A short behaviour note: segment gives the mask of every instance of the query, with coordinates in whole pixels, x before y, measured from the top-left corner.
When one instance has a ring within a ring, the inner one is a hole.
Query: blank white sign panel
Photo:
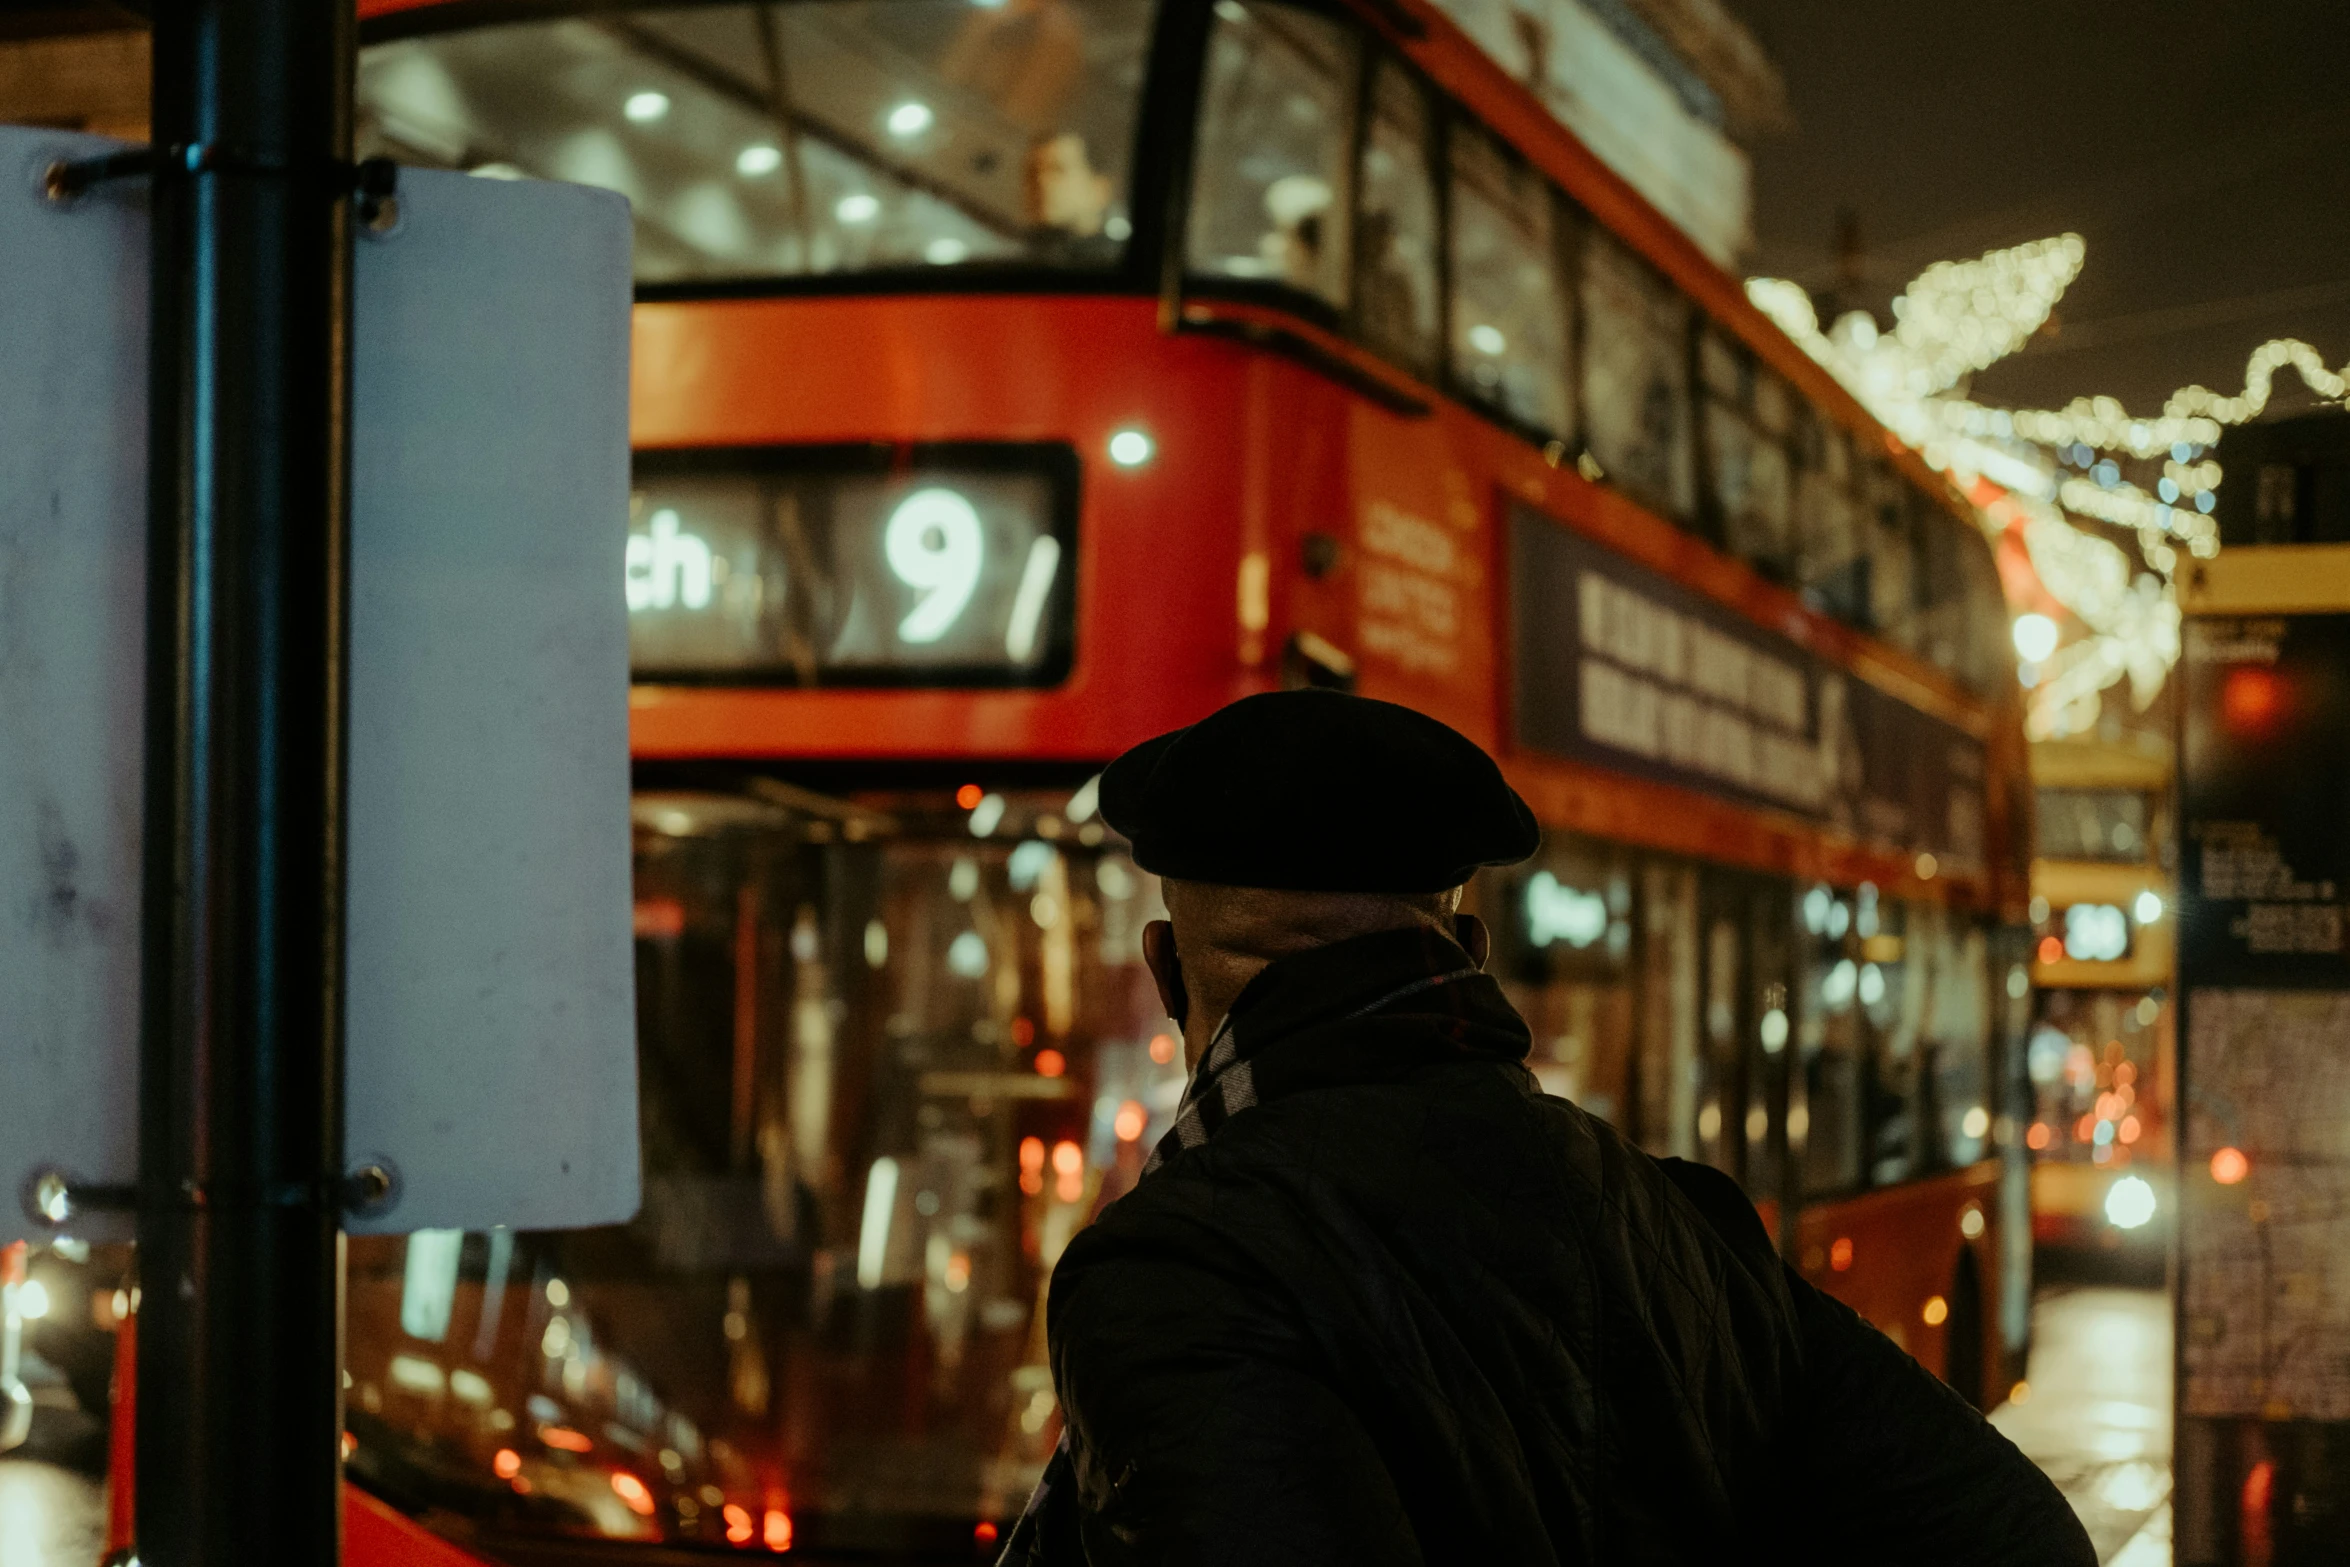
[[[619,197],[578,187],[403,170],[397,230],[359,241],[355,274],[346,1140],[350,1164],[388,1160],[401,1182],[397,1204],[353,1230],[577,1226],[626,1219],[639,1194],[628,812],[626,541],[629,217]],[[54,1163],[92,1182],[129,1183],[136,1169],[138,875],[145,528],[145,218],[135,185],[107,187],[62,210],[38,196],[38,169],[111,144],[49,132],[0,129],[0,365],[0,659],[0,1239],[30,1233],[14,1195],[30,1170]]]

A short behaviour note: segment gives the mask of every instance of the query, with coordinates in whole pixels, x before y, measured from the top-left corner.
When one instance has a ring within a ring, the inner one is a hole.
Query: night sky
[[[2109,393],[2150,414],[2173,388],[2195,380],[2233,394],[2250,350],[2274,335],[2305,338],[2338,370],[2350,359],[2350,8],[2340,0],[1948,0],[1931,6],[1885,0],[1731,0],[1785,73],[1796,128],[1754,145],[1757,250],[1748,268],[1824,290],[1835,284],[1838,209],[1857,214],[1865,264],[1862,298],[1887,323],[1886,301],[1925,264],[2072,230],[2087,240],[2087,261],[2049,332],[1975,381],[1976,396],[2006,406],[2058,406],[2075,395]]]

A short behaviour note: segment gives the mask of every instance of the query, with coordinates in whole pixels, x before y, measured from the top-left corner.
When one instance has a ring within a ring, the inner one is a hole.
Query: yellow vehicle
[[[2037,852],[2032,869],[2034,1015],[2025,1053],[2035,1106],[2025,1141],[2033,1156],[2034,1239],[2044,1251],[2159,1258],[2171,1219],[2174,926],[2175,874],[2171,831],[2172,765],[2167,749],[2126,739],[2038,741],[2031,750],[2037,800]]]

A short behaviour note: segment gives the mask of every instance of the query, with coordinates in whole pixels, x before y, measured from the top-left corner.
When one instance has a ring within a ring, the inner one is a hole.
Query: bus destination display
[[[817,685],[1048,685],[1066,674],[1071,640],[1074,461],[1065,449],[931,448],[911,455],[863,448],[846,451],[643,455],[638,462],[625,567],[633,672],[640,679]]]

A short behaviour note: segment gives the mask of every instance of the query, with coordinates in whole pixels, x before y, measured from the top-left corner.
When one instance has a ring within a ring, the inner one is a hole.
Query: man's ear
[[[1168,1016],[1181,1027],[1186,1023],[1187,1001],[1171,921],[1155,920],[1146,924],[1142,933],[1143,953]]]
[[[1492,943],[1490,930],[1482,919],[1472,914],[1455,914],[1453,918],[1455,937],[1480,971],[1484,969],[1490,956]]]

